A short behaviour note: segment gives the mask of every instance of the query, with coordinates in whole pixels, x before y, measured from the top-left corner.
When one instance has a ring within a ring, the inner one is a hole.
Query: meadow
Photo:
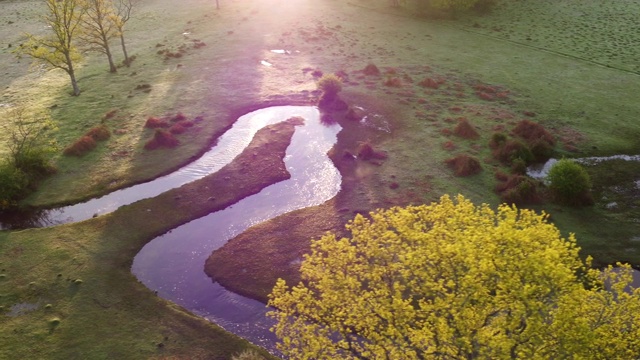
[[[46,207],[72,203],[168,173],[202,153],[244,112],[273,104],[316,104],[316,81],[322,74],[337,73],[344,79],[341,96],[363,121],[354,121],[342,111],[334,115],[343,128],[330,155],[343,177],[342,191],[326,204],[289,213],[250,229],[213,254],[207,272],[222,284],[242,294],[264,300],[278,276],[295,282],[298,261],[308,248],[308,240],[329,231],[341,233],[345,223],[356,214],[397,205],[428,203],[445,194],[462,194],[478,203],[498,204],[496,172],[508,172],[510,168],[495,158],[488,144],[495,132],[509,132],[523,119],[541,124],[556,138],[554,157],[577,157],[640,153],[637,95],[640,89],[633,17],[640,5],[631,1],[604,2],[594,1],[501,1],[492,13],[466,15],[454,20],[433,20],[403,8],[390,8],[387,0],[321,1],[222,1],[218,11],[213,1],[189,0],[177,4],[167,0],[140,1],[125,35],[135,62],[112,75],[100,54],[89,54],[77,73],[82,94],[73,98],[66,75],[15,57],[13,50],[24,40],[22,32],[45,33],[38,19],[43,10],[39,1],[2,0],[0,20],[0,117],[16,106],[50,114],[58,129],[53,135],[61,150],[96,125],[106,125],[113,135],[82,158],[57,153],[53,161],[58,170],[22,203],[27,206]],[[82,223],[51,228],[0,232],[0,303],[2,315],[0,357],[78,358],[226,358],[252,346],[157,296],[137,282],[129,270],[134,255],[151,238],[247,195],[237,192],[239,183],[255,184],[278,180],[239,176],[231,170]],[[622,261],[640,265],[635,191],[612,193],[612,181],[635,182],[634,172],[624,163],[605,169],[589,169],[594,181],[595,206],[576,208],[547,202],[530,206],[547,212],[564,234],[575,233],[584,254],[593,256],[597,266]],[[180,113],[195,125],[177,136],[180,144],[172,149],[144,150],[154,130],[144,127],[149,118],[170,119]],[[444,161],[461,154],[479,159],[480,173],[460,178]],[[344,154],[357,154],[366,143],[385,157],[351,160]],[[479,134],[471,138],[456,135],[456,127],[464,118]],[[0,134],[0,153],[7,156],[7,134]],[[204,194],[218,197],[226,192],[230,197],[211,203]],[[364,71],[368,64],[376,65],[380,74]],[[608,207],[613,196],[622,206]],[[14,307],[20,304],[37,304],[34,308]]]

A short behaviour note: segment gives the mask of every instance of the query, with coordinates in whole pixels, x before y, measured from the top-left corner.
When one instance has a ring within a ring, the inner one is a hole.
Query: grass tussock
[[[164,128],[169,127],[169,123],[165,120],[159,118],[153,117],[149,117],[146,121],[144,127],[147,128],[153,129],[160,128]]]
[[[454,129],[452,133],[465,139],[479,139],[480,135],[473,125],[471,125],[469,121],[465,118],[458,119],[458,123]]]
[[[532,204],[537,204],[543,202],[543,197],[540,190],[541,184],[537,181],[525,175],[517,174],[508,175],[501,172],[496,173],[496,179],[500,182],[496,186],[496,192],[500,196],[501,202],[511,204],[521,205]]]
[[[379,69],[375,64],[371,63],[370,63],[366,65],[367,66],[363,69],[363,73],[368,76],[379,76],[381,73]]]
[[[385,86],[390,87],[395,87],[397,88],[402,87],[402,81],[400,78],[396,77],[389,77],[385,80],[384,84]]]
[[[96,148],[97,144],[96,140],[92,137],[87,135],[84,135],[75,141],[75,142],[68,146],[63,150],[63,154],[69,156],[75,156],[79,157],[83,156],[89,152]]]
[[[372,145],[368,140],[364,142],[359,142],[356,152],[357,157],[362,160],[370,160],[374,159],[383,160],[387,158],[387,154],[381,151],[375,150]]]
[[[105,141],[109,139],[111,135],[111,133],[107,126],[103,125],[99,125],[92,128],[85,133],[86,136],[90,136],[91,137],[96,141]]]
[[[166,130],[162,129],[156,129],[153,138],[148,141],[143,147],[147,150],[154,150],[160,148],[173,148],[179,145],[179,141],[174,137],[172,133]]]
[[[482,167],[478,159],[472,156],[465,154],[460,154],[453,158],[450,158],[444,161],[449,167],[453,169],[456,176],[462,177],[471,176],[479,173],[482,171]]]

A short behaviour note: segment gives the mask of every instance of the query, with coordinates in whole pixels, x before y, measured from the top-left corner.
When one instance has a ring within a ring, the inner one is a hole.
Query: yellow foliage
[[[640,290],[630,293],[623,291],[631,283],[630,268],[625,266],[600,272],[589,269],[589,264],[580,260],[574,236],[563,238],[557,228],[547,222],[546,215],[503,205],[495,211],[486,205],[476,206],[460,195],[455,201],[444,195],[439,202],[428,205],[382,210],[370,214],[370,219],[359,215],[346,226],[352,237],[337,239],[332,233],[312,242],[312,250],[301,265],[302,283],[290,288],[280,279],[274,288],[268,304],[277,309],[269,314],[279,322],[272,328],[281,340],[280,349],[292,359],[428,359],[451,358],[497,359],[602,358],[637,359],[640,355]]]

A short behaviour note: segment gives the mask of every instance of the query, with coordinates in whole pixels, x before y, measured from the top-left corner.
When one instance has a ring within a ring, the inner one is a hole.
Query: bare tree
[[[116,36],[118,31],[115,20],[116,15],[111,0],[85,0],[84,5],[85,15],[81,23],[83,31],[81,32],[79,37],[84,47],[90,51],[97,51],[106,55],[109,65],[109,71],[113,73],[117,72],[117,68],[115,65],[109,44],[110,40]]]
[[[119,36],[121,41],[121,46],[125,57],[124,62],[125,66],[129,66],[131,62],[127,52],[124,35],[124,28],[126,23],[130,20],[132,11],[136,2],[135,0],[115,0],[116,13],[113,19],[115,25]]]
[[[26,34],[28,40],[17,49],[17,53],[21,55],[26,55],[38,60],[42,61],[52,67],[64,70],[69,75],[73,89],[73,95],[77,96],[81,93],[75,76],[74,64],[81,60],[81,56],[73,42],[78,32],[80,23],[84,14],[84,9],[81,5],[81,0],[46,0],[47,12],[43,18],[45,22],[51,29],[53,34],[44,37],[40,37],[30,34]]]

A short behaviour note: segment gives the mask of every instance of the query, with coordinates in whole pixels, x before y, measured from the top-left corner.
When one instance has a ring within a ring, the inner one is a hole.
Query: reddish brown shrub
[[[383,160],[387,158],[386,153],[380,151],[376,151],[373,147],[369,142],[359,142],[356,152],[358,158],[363,160],[378,159]]]
[[[452,133],[451,129],[445,128],[440,131],[442,135],[448,136],[452,134]]]
[[[476,95],[483,100],[492,101],[495,99],[495,96],[489,93],[480,91],[475,93],[477,94]]]
[[[69,156],[82,156],[94,149],[97,145],[96,141],[90,136],[85,135],[80,138],[70,145],[64,149],[63,154]]]
[[[475,128],[470,124],[466,118],[460,118],[456,127],[454,128],[453,133],[458,136],[467,139],[475,139],[479,138],[479,134]]]
[[[514,127],[513,131],[514,135],[518,136],[526,142],[532,153],[535,161],[545,161],[552,156],[554,147],[556,142],[555,138],[540,124],[527,120],[522,120]]]
[[[153,117],[149,117],[146,122],[144,127],[147,128],[164,128],[169,126],[168,122],[162,119],[157,118]]]
[[[193,121],[186,120],[182,120],[184,121],[180,121],[176,124],[178,124],[183,127],[188,128],[195,126]]]
[[[509,177],[509,175],[501,171],[497,171],[495,174],[495,177],[497,180],[502,182],[507,181],[507,180]]]
[[[366,75],[373,76],[378,76],[380,75],[380,71],[378,67],[374,64],[370,63],[363,69],[363,73]]]
[[[555,145],[555,139],[543,126],[538,123],[525,119],[517,123],[513,130],[513,134],[523,139],[529,144],[531,144],[536,141],[541,140],[546,142],[551,145]]]
[[[462,177],[474,175],[479,173],[482,169],[481,165],[478,159],[474,157],[464,154],[460,154],[453,158],[445,160],[445,163],[454,170],[455,175]]]
[[[99,125],[92,128],[85,133],[85,136],[89,136],[91,137],[96,141],[102,141],[106,140],[110,138],[111,134],[108,128],[104,125]]]
[[[176,124],[175,124],[169,128],[169,132],[173,134],[180,134],[184,133],[187,129],[178,123]]]
[[[494,87],[487,85],[481,84],[477,84],[479,85],[475,85],[474,88],[477,92],[482,92],[491,94],[495,94],[497,91],[498,90]]]
[[[187,120],[187,117],[183,114],[180,112],[175,115],[176,116],[171,117],[170,121],[175,122],[177,122]]]
[[[384,84],[385,86],[392,87],[400,87],[402,86],[402,82],[400,78],[394,77],[389,77],[385,80]]]
[[[161,129],[157,129],[154,134],[154,137],[145,144],[144,148],[148,150],[152,150],[156,149],[160,147],[166,147],[170,148],[175,147],[179,144],[179,141],[169,132],[165,130]]]
[[[418,83],[420,86],[434,89],[438,89],[440,85],[441,84],[437,81],[431,78],[426,78],[424,79]]]

